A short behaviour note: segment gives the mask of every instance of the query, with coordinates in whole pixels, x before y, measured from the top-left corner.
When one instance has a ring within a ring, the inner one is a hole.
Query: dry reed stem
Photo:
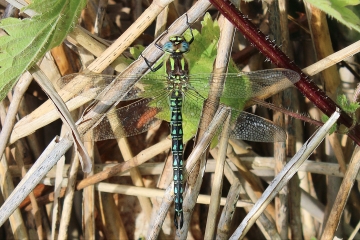
[[[84,172],[89,172],[92,167],[91,160],[88,155],[82,142],[79,132],[78,132],[73,119],[65,104],[61,98],[56,91],[54,87],[49,80],[42,70],[36,65],[35,65],[28,70],[33,76],[39,85],[48,96],[56,107],[62,121],[67,127],[70,132],[73,139],[74,145],[77,151],[80,156],[82,168]]]
[[[273,177],[274,175],[273,171],[274,167],[274,157],[242,157],[241,160],[244,168],[248,169],[257,176],[269,176]],[[318,162],[310,160],[306,160],[300,168],[299,171],[307,173],[314,173],[324,175],[328,175],[342,178],[345,174],[340,171],[340,166],[334,163]],[[147,163],[145,162],[139,166],[139,168],[141,175],[159,175],[163,170],[164,166],[164,162],[156,163]],[[109,164],[95,164],[95,173],[99,173],[118,164],[107,163]],[[17,166],[9,166],[9,173],[14,177],[21,177],[21,170]],[[215,172],[215,161],[212,159],[208,159],[206,167],[206,173],[211,173]],[[227,165],[228,163],[232,171],[239,171],[237,162],[233,163],[233,159],[229,157],[227,160]],[[55,178],[55,169],[52,169],[46,174],[46,178],[52,179]],[[70,164],[66,164],[63,171],[63,177],[66,178],[68,172],[71,168]],[[130,172],[124,171],[113,176],[129,176]],[[25,169],[28,170],[30,169],[32,165],[25,165]],[[360,173],[356,176],[356,180],[360,180]],[[210,152],[216,156],[213,148]],[[81,170],[78,170],[77,174],[81,173]]]
[[[218,159],[219,163],[219,168],[215,173],[215,178],[213,183],[213,187],[211,195],[213,202],[210,206],[207,220],[205,233],[204,237],[208,239],[213,238],[215,231],[215,223],[218,210],[218,204],[222,187],[222,178],[224,165],[224,161],[226,157],[227,141],[226,139],[222,139],[220,154]],[[233,25],[227,20],[223,16],[219,18],[220,36],[218,44],[218,54],[215,60],[214,69],[214,73],[226,73],[229,61],[230,54],[232,47],[234,39],[235,29]],[[219,86],[223,86],[225,81],[224,77],[217,87],[212,85],[212,88],[218,87],[218,92],[222,92],[222,88]],[[204,168],[202,173],[198,174],[199,181],[197,181],[200,185],[198,188],[199,190],[202,182],[202,177],[204,173]],[[215,99],[212,95],[208,99],[216,103],[219,103],[219,98]],[[210,124],[203,119],[201,124],[204,126]],[[229,124],[225,130],[224,131],[229,131]],[[215,113],[210,113],[209,117]],[[221,95],[216,93],[213,95]],[[199,136],[200,138],[201,134],[200,132]],[[205,165],[205,158],[204,160],[203,160]],[[229,134],[228,132],[224,133]],[[206,109],[206,102],[205,107]]]
[[[223,133],[219,142],[219,150],[216,165],[211,194],[211,201],[209,207],[204,238],[207,239],[213,239],[215,232],[217,217],[220,205],[219,204],[221,196],[223,183],[224,168],[228,143],[229,136],[231,131],[230,128],[231,113],[229,115],[224,123],[223,129],[224,135]]]
[[[291,57],[287,43],[289,43],[289,37],[287,17],[287,10],[286,1],[282,0],[274,1],[269,5],[270,10],[269,23],[270,33],[274,36],[273,39],[276,43],[281,43],[281,49],[287,56]],[[292,204],[289,204],[290,198],[289,191],[296,191],[296,189],[290,189],[290,185],[285,185],[275,198],[275,223],[281,239],[285,239],[288,237],[289,219],[289,214],[292,210],[291,208]],[[275,174],[279,173],[286,164],[286,142],[274,142],[274,158],[276,159],[275,170]],[[283,112],[274,112],[273,116],[273,120],[275,124],[283,128],[285,127],[285,118]],[[290,100],[286,99],[286,93],[280,92],[272,97],[272,100],[275,105],[279,105],[283,102],[287,103]]]
[[[139,196],[151,198],[153,197],[157,198],[161,198],[165,195],[165,190],[157,189],[158,188],[139,187],[127,185],[101,182],[94,184],[96,190],[101,192],[122,194],[132,196]],[[53,201],[54,195],[53,191],[46,196],[48,197],[42,196],[36,199],[42,204],[45,204]],[[210,204],[210,195],[199,194],[199,198],[197,199],[197,203],[204,204]],[[234,203],[236,207],[249,207],[254,205],[250,201],[242,200],[238,200]],[[66,191],[65,187],[69,184],[68,179],[64,178],[61,185],[62,187],[60,196],[62,197],[66,194],[65,191]],[[50,186],[54,186],[54,179],[50,178],[44,178],[42,182]],[[219,205],[224,206],[226,203],[226,198],[221,197]],[[25,211],[29,211],[33,208],[29,205],[25,207]]]
[[[322,240],[328,239],[332,239],[338,226],[340,222],[340,218],[342,215],[352,187],[353,187],[356,176],[359,172],[360,166],[360,153],[359,148],[360,147],[356,146],[352,156],[350,164],[337,195],[329,216],[324,229],[323,233],[321,237]]]
[[[23,95],[27,89],[30,84],[32,79],[31,75],[27,72],[23,74],[23,75],[19,80],[14,89],[14,92],[12,102],[6,114],[5,111],[3,117],[7,116],[6,117],[5,119],[2,119],[2,129],[0,135],[0,155],[2,155],[9,140],[10,135],[13,129],[13,127],[15,123],[15,118]]]
[[[16,85],[11,104],[7,112],[5,109],[4,102],[1,103],[1,123],[2,127],[0,135],[0,149],[1,161],[0,168],[2,179],[1,189],[5,199],[9,197],[10,193],[14,190],[14,186],[12,176],[8,171],[8,167],[7,161],[5,157],[4,151],[12,130],[14,125],[17,112],[24,93],[27,89],[31,81],[31,75],[25,72]],[[28,238],[28,235],[20,212],[21,211],[17,210],[10,216],[9,220],[14,233],[14,237],[19,239]],[[36,203],[35,198],[32,193],[30,196],[31,202],[35,203],[34,204],[34,211],[35,221],[37,228],[38,237],[42,239],[41,228],[41,223],[39,227],[39,212]],[[23,165],[23,161],[17,158],[18,167],[23,171],[22,167]]]
[[[64,168],[63,170],[68,171],[68,183],[66,187],[65,197],[63,203],[62,207],[61,220],[59,228],[59,240],[63,240],[68,239],[68,230],[73,202],[74,197],[76,180],[80,162],[79,161],[78,155],[73,152],[70,165],[68,169]]]
[[[217,231],[216,233],[217,239],[227,239],[230,233],[229,233],[233,216],[235,212],[235,203],[238,201],[239,195],[240,181],[237,179],[232,183],[226,199],[226,203],[224,208],[220,217],[219,223],[217,227]]]
[[[41,218],[42,214],[45,214],[42,209],[40,209],[37,203],[36,198],[34,192],[29,193],[29,198],[32,206],[32,210],[31,212],[34,217],[34,220],[36,227],[37,238],[40,239],[44,239],[43,233],[44,235],[45,231],[45,230],[42,225],[42,220]],[[24,153],[25,152],[25,148],[23,145],[23,141],[18,141],[20,142],[15,143],[15,148],[11,149],[12,155],[15,156],[14,160],[16,161],[16,165],[21,169],[21,175],[23,178],[26,174],[26,170],[24,166],[24,162],[20,152],[22,149]]]
[[[14,188],[13,180],[11,174],[8,174],[7,170],[8,168],[8,164],[6,159],[5,154],[1,154],[0,169],[1,183],[1,191],[4,197],[4,199],[8,198],[13,191],[15,187]],[[11,228],[15,238],[27,239],[29,237],[28,236],[24,222],[19,208],[10,215],[12,216],[8,215]],[[5,108],[2,101],[0,109],[1,121],[3,124],[4,122],[4,118],[6,115]],[[6,131],[4,128],[4,132]]]
[[[96,57],[100,57],[102,53],[106,50],[108,46],[103,43],[98,41],[88,34],[88,32],[80,26],[77,26],[69,35],[68,37],[69,41],[76,45],[78,44],[94,55]],[[127,66],[126,64],[121,61],[121,59],[117,58],[108,66],[114,67],[113,68],[118,72],[122,72]],[[88,70],[92,71],[92,68]]]
[[[92,185],[85,187],[83,191],[83,204],[82,202],[83,216],[82,227],[84,234],[84,238],[87,239],[92,240],[90,239],[95,239],[95,215],[97,211],[95,211],[95,187]],[[85,145],[90,156],[92,160],[92,164],[94,164],[95,151],[94,146],[91,142],[86,142]],[[85,178],[90,177],[94,174],[93,168],[90,173],[85,174]]]

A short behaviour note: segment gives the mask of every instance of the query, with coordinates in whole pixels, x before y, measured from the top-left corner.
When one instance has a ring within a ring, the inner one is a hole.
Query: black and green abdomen
[[[171,128],[172,147],[173,159],[173,177],[174,183],[175,205],[175,219],[180,219],[180,229],[183,224],[183,212],[182,208],[183,198],[182,193],[183,195],[183,139],[182,116],[181,110],[182,106],[182,91],[174,90],[171,94],[170,98],[171,116],[170,122]],[[177,227],[177,221],[175,221],[175,226]]]

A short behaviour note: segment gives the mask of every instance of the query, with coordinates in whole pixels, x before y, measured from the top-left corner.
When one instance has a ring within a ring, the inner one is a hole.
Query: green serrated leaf
[[[34,0],[30,5],[22,10],[31,9],[37,13],[34,17],[22,20],[13,18],[7,18],[0,21],[0,28],[4,30],[7,35],[0,37],[0,99],[1,101],[16,82],[21,74],[30,68],[32,64],[39,60],[47,51],[61,43],[69,32],[73,29],[77,21],[81,11],[86,6],[86,0],[73,1],[69,0]]]
[[[342,94],[337,96],[337,103],[341,108],[341,109],[347,113],[352,116],[355,112],[360,106],[360,104],[356,102],[350,102],[344,94]],[[336,128],[336,124],[334,124],[330,130],[329,134],[331,134],[337,130]],[[322,121],[325,122],[329,119],[329,117],[325,115],[322,115]],[[347,129],[340,129],[340,132],[347,132]],[[342,126],[341,124],[340,128],[344,128],[343,124]]]
[[[347,6],[351,6],[352,4],[352,6],[360,4],[360,1],[358,0],[340,0],[342,1],[336,0],[335,1],[333,0],[330,1],[337,5],[342,7]]]
[[[360,106],[360,104],[356,102],[350,102],[344,94],[342,94],[337,97],[337,102],[339,105],[345,112],[350,113],[354,113]]]
[[[349,8],[346,6],[354,6],[360,4],[360,0],[305,0],[310,3],[317,8],[321,9],[323,11],[327,14],[336,19],[346,26],[359,32],[360,32],[360,20],[356,14]]]

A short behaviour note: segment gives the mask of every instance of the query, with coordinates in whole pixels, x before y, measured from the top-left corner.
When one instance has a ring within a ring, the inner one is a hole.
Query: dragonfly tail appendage
[[[177,229],[181,229],[183,226],[183,213],[182,211],[180,212],[175,212],[174,218],[174,222],[175,226]]]

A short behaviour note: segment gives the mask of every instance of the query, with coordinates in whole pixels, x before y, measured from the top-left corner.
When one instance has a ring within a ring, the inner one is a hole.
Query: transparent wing
[[[153,99],[145,98],[128,105],[124,107],[117,109],[111,109],[108,113],[104,114],[102,120],[89,131],[84,137],[84,141],[100,141],[109,139],[113,139],[131,136],[139,134],[145,132],[154,127],[160,124],[162,120],[154,116],[163,110],[160,107],[152,106]]]
[[[228,98],[247,99],[271,92],[275,89],[280,91],[289,87],[300,79],[299,75],[294,71],[286,69],[270,69],[260,71],[235,73],[219,74],[202,73],[190,75],[190,83],[189,88],[192,88],[199,92],[203,97],[209,94],[215,94],[224,98]],[[75,81],[86,81],[86,84],[74,84],[66,90],[75,94],[93,98],[102,92],[105,87],[113,81],[122,81],[131,78],[141,79],[125,96],[123,100],[129,100],[139,98],[139,96],[144,90],[144,85],[148,86],[160,84],[164,89],[167,77],[164,75],[154,74],[150,74],[143,76],[125,76],[119,77],[111,75],[93,74],[70,74],[59,79],[56,84],[61,89],[75,79]],[[220,93],[213,91],[209,91],[211,84],[218,84],[224,76],[226,78],[225,87]],[[115,91],[121,91],[121,89],[111,89]],[[121,84],[116,84],[114,87],[121,86]]]
[[[244,99],[248,100],[250,98],[273,92],[275,89],[278,91],[284,90],[300,80],[299,74],[291,70],[285,69],[268,69],[270,70],[265,70],[250,72],[231,73],[223,74],[194,74],[190,75],[190,83],[193,88],[204,94],[215,95],[224,98],[231,98]],[[219,93],[216,91],[209,91],[210,85],[213,84],[217,85],[225,77],[225,87],[219,86],[224,89]]]
[[[268,120],[253,114],[246,112],[239,112],[233,110],[232,114],[238,116],[232,125],[232,131],[229,138],[239,139],[257,142],[284,142],[286,139],[286,134],[284,130],[280,127],[276,125],[272,122]]]
[[[69,74],[57,80],[56,85],[59,89],[64,89],[64,90],[72,93],[76,96],[80,95],[87,98],[92,99],[99,99],[100,95],[107,86],[114,81],[123,81],[126,79],[138,79],[143,78],[145,82],[155,81],[156,82],[161,82],[165,83],[166,75],[151,75],[151,79],[147,76],[138,75],[124,76],[119,77],[114,75],[94,74]],[[123,99],[124,101],[129,100],[138,99],[140,93],[144,92],[144,87],[141,82],[137,82],[131,90],[125,95]],[[122,91],[122,83],[118,84],[114,84],[114,88],[111,89],[111,91]]]

